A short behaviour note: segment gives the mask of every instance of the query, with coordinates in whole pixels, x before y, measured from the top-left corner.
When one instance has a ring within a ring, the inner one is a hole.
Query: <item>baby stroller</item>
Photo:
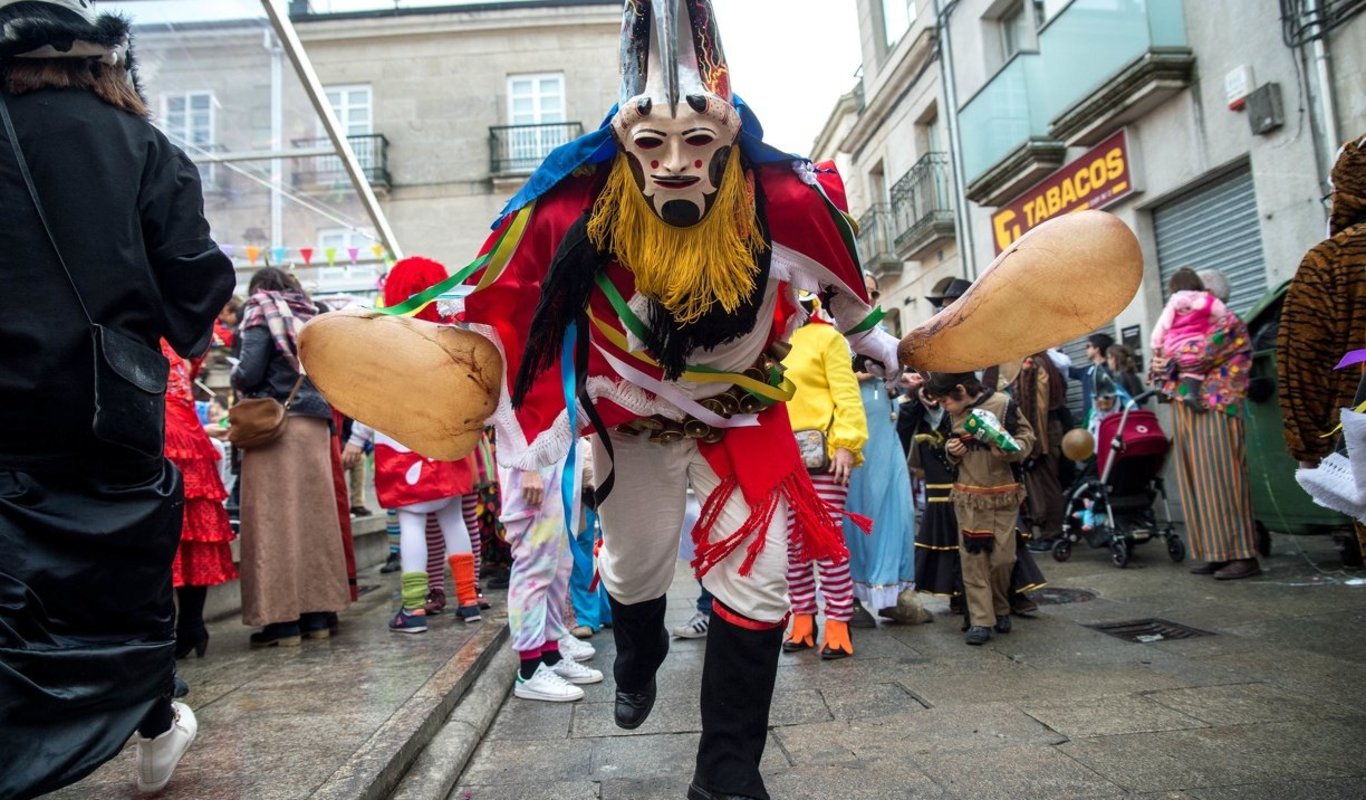
[[[1060,562],[1069,560],[1074,542],[1084,541],[1092,548],[1109,548],[1113,564],[1121,569],[1127,565],[1134,547],[1157,537],[1165,538],[1168,555],[1176,563],[1185,559],[1186,547],[1174,528],[1170,506],[1161,476],[1170,448],[1170,443],[1153,413],[1139,408],[1137,404],[1157,393],[1152,390],[1135,398],[1126,405],[1122,413],[1109,416],[1100,421],[1096,460],[1066,493],[1067,513],[1061,535],[1052,548],[1053,557]],[[1155,514],[1154,503],[1160,496],[1164,512],[1162,521]]]

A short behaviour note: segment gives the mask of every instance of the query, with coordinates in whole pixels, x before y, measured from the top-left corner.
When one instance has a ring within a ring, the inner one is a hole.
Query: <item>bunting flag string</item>
[[[315,260],[320,254],[330,268],[338,265],[338,260],[344,251],[351,267],[361,264],[362,247],[357,246],[320,248],[313,246],[287,247],[283,246],[266,247],[255,245],[245,245],[219,244],[220,250],[231,259],[245,258],[252,267],[269,266],[283,267],[292,264],[301,264],[306,267],[321,266],[321,260]],[[396,263],[393,255],[382,245],[377,243],[368,248],[368,255],[373,255],[373,260],[367,258],[367,263],[379,262],[387,268]]]

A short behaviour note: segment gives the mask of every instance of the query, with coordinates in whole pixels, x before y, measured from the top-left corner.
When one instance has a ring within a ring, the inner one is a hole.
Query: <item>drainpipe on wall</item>
[[[1327,47],[1327,34],[1324,28],[1324,11],[1322,7],[1322,0],[1306,0],[1306,10],[1312,17],[1319,30],[1319,34],[1310,45],[1310,53],[1314,64],[1316,81],[1318,85],[1319,104],[1324,145],[1322,150],[1326,160],[1326,169],[1320,176],[1320,183],[1326,186],[1328,177],[1334,165],[1335,156],[1341,144],[1333,86],[1331,57]]]
[[[966,182],[961,157],[961,131],[958,122],[958,112],[952,54],[948,26],[948,22],[958,0],[950,0],[941,12],[940,0],[933,0],[933,8],[942,63],[941,87],[950,143],[950,159],[954,182],[955,207],[954,214],[955,234],[960,257],[963,263],[963,276],[974,281],[978,272],[975,257],[975,248],[967,206],[965,191]]]

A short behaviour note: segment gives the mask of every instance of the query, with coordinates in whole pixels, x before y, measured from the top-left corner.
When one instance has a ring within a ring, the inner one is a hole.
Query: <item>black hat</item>
[[[926,298],[933,305],[937,308],[962,296],[971,286],[971,282],[957,277],[945,277],[936,283]]]

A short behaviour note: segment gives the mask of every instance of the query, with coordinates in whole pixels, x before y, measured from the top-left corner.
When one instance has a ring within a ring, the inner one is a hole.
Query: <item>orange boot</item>
[[[844,621],[827,620],[826,626],[825,637],[821,651],[821,658],[827,660],[838,659],[852,656],[854,652],[848,622]]]
[[[782,643],[783,652],[793,652],[812,648],[815,646],[816,628],[814,615],[802,614],[794,614],[792,628],[787,639]]]
[[[472,553],[458,553],[448,556],[448,563],[450,564],[458,607],[457,614],[464,622],[473,622],[481,620],[477,586],[474,571],[474,557]]]

